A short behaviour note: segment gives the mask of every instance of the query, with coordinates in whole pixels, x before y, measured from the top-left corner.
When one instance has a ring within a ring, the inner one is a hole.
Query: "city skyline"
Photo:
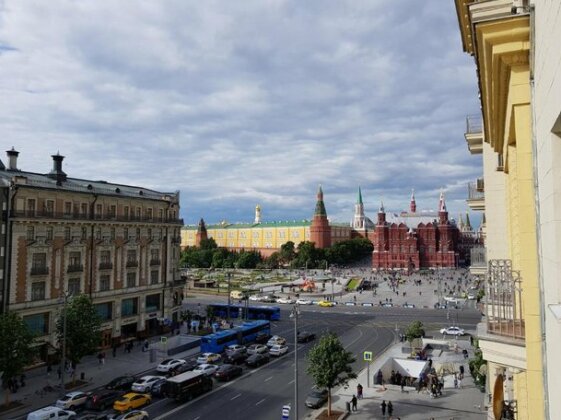
[[[0,117],[5,151],[13,146],[20,152],[19,165],[23,170],[48,173],[51,163],[48,156],[58,152],[66,156],[65,169],[69,177],[104,180],[162,190],[181,190],[181,216],[191,225],[203,217],[209,221],[251,221],[256,203],[263,207],[263,220],[310,219],[318,183],[323,185],[328,215],[334,221],[350,221],[358,187],[362,188],[366,214],[375,215],[381,201],[393,212],[407,208],[410,191],[414,187],[420,209],[436,209],[440,188],[444,190],[451,218],[466,212],[467,183],[476,179],[481,172],[480,160],[468,155],[463,137],[465,114],[479,112],[472,59],[461,53],[454,4],[378,1],[373,4],[275,1],[238,4],[170,2],[165,5],[51,2],[43,7],[7,1],[0,11],[0,86],[4,92]]]

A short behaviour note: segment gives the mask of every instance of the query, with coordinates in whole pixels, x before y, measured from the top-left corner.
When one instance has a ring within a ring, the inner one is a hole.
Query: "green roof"
[[[263,228],[269,228],[292,227],[306,227],[311,225],[311,220],[294,220],[292,221],[277,221],[257,223],[231,223],[222,224],[224,223],[206,225],[207,230],[212,229],[240,229]],[[188,230],[197,230],[197,225],[186,225],[181,229]]]

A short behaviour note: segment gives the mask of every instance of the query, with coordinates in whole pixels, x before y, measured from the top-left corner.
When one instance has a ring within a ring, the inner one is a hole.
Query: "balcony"
[[[157,266],[161,265],[161,260],[159,259],[151,259],[150,262],[150,266]]]
[[[113,268],[113,263],[111,262],[100,262],[99,265],[99,270],[109,270]]]
[[[72,264],[67,267],[67,273],[70,273],[83,272],[83,265],[81,264]]]
[[[32,266],[30,272],[31,275],[47,275],[49,272],[49,270],[47,266]]]
[[[126,267],[129,268],[139,267],[138,266],[138,261],[134,260],[128,260],[126,263]]]
[[[483,127],[481,115],[468,115],[466,118],[466,131],[464,134],[470,153],[474,155],[477,154],[481,154],[483,151]]]
[[[481,211],[485,210],[485,204],[484,181],[481,177],[475,181],[477,182],[472,182],[468,183],[468,197],[467,202],[470,208],[475,211]]]
[[[48,211],[49,210],[37,210],[33,215],[26,211],[15,211],[10,213],[10,216],[14,218],[50,219],[61,220],[87,221],[91,220],[102,221],[136,222],[159,224],[168,224],[183,225],[183,219],[164,217],[135,216],[131,215],[127,216],[121,215],[115,215],[109,212],[103,213],[97,213],[94,215],[69,213]]]

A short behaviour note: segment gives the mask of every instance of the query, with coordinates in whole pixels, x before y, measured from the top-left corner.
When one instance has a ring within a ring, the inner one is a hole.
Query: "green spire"
[[[361,191],[361,188],[359,185],[358,191],[357,204],[361,204],[362,206],[363,202]]]
[[[466,212],[466,227],[471,230],[472,227],[471,226],[469,215],[470,214]]]
[[[317,199],[314,216],[315,215],[323,216],[327,216],[326,210],[325,207],[323,200],[323,193],[321,185],[320,184],[317,195]]]

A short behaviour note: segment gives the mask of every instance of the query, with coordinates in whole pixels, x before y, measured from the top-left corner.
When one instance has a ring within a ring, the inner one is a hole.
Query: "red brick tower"
[[[454,243],[454,235],[453,228],[449,221],[443,192],[441,192],[439,202],[439,209],[438,214],[439,218],[438,229],[438,239],[439,239],[437,256],[439,265],[443,267],[453,267],[457,265],[457,258]]]
[[[201,241],[204,240],[208,239],[208,237],[205,223],[203,219],[201,217],[196,234],[196,238],[195,243],[196,246],[200,246]]]
[[[317,194],[317,200],[314,214],[310,228],[310,240],[315,243],[315,248],[326,248],[331,246],[331,231],[323,199],[323,192],[320,184]]]

